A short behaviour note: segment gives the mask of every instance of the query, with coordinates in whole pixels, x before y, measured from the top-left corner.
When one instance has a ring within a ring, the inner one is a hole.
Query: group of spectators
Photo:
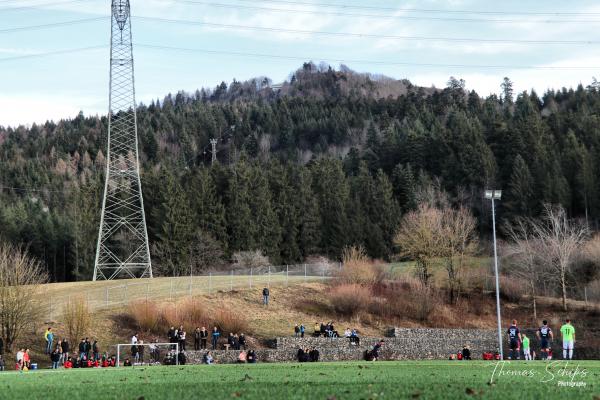
[[[302,348],[298,350],[297,355],[297,360],[300,362],[318,362],[319,360],[320,353],[319,352],[316,348],[308,349],[302,349]]]
[[[323,323],[315,322],[314,328],[313,337],[320,337],[339,338],[340,336],[333,323],[331,321],[327,323]],[[360,338],[357,329],[351,329],[348,327],[344,332],[344,337],[349,339],[350,344],[359,345],[360,343]],[[306,329],[303,324],[295,324],[294,329],[294,337],[298,337],[303,338],[305,334]]]
[[[323,323],[315,322],[313,336],[316,337],[321,337],[319,336],[328,337],[339,337],[338,333],[335,329],[333,322],[329,321],[331,322],[325,323]]]

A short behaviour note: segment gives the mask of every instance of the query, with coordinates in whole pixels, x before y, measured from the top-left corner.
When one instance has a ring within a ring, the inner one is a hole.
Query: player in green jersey
[[[573,351],[575,339],[575,329],[572,325],[570,319],[566,319],[566,322],[560,329],[561,334],[563,342],[563,359],[567,359],[571,360],[573,355]]]

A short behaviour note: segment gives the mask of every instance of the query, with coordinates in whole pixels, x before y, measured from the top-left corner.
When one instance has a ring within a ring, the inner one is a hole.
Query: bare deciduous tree
[[[441,256],[441,250],[443,245],[441,236],[443,220],[442,212],[438,209],[427,204],[421,204],[418,209],[410,212],[403,217],[400,228],[395,237],[394,242],[400,249],[400,255],[416,260],[418,276],[423,283],[428,286],[431,275],[431,264],[435,258]]]
[[[455,302],[458,297],[460,290],[460,274],[464,265],[465,258],[473,255],[476,249],[478,241],[476,235],[476,221],[470,211],[463,207],[456,209],[451,208],[447,206],[442,211],[442,222],[441,226],[442,230],[440,233],[441,253],[444,260],[444,266],[448,274],[449,296],[450,303]]]
[[[532,220],[531,224],[533,233],[537,238],[541,244],[539,254],[540,259],[546,264],[551,275],[558,282],[561,292],[563,310],[567,311],[567,294],[568,278],[571,271],[573,260],[580,246],[584,243],[588,233],[588,228],[583,224],[576,221],[569,220],[565,211],[561,206],[554,206],[546,205],[544,215],[541,220]]]
[[[5,343],[6,349],[10,351],[14,343],[19,339],[20,335],[40,317],[43,311],[40,305],[40,285],[46,282],[48,277],[39,263],[28,255],[26,251],[12,245],[0,244],[0,332]]]
[[[506,246],[503,255],[508,261],[508,271],[512,277],[523,280],[526,284],[532,300],[533,319],[537,322],[537,290],[540,282],[547,277],[547,269],[543,261],[540,257],[544,248],[538,237],[534,236],[534,232],[529,221],[525,219],[518,219],[512,224],[507,224],[504,229],[510,241]]]
[[[78,343],[79,339],[84,336],[85,332],[91,327],[91,314],[86,299],[80,296],[79,297],[69,298],[69,301],[65,304],[63,312],[63,318],[67,334],[72,344]]]

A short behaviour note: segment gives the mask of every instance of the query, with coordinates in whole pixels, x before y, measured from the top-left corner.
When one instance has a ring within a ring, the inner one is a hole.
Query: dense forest
[[[539,214],[545,202],[563,205],[571,216],[585,218],[595,227],[600,210],[598,165],[600,161],[600,88],[596,84],[538,94],[529,91],[514,95],[509,78],[500,83],[503,95],[483,98],[473,91],[467,92],[464,81],[451,77],[445,89],[415,87],[408,81],[356,73],[343,66],[338,70],[306,63],[281,86],[273,87],[268,79],[260,78],[245,82],[222,83],[214,89],[171,95],[138,108],[138,117],[143,190],[154,264],[165,274],[180,274],[192,248],[225,261],[237,250],[262,250],[273,263],[295,263],[315,254],[338,258],[345,245],[362,244],[372,258],[389,259],[396,254],[392,239],[403,214],[416,206],[418,189],[436,183],[449,193],[454,202],[468,205],[477,217],[482,235],[490,230],[489,204],[481,196],[485,187],[503,188],[504,194],[498,211],[502,220]],[[25,246],[46,265],[54,281],[91,278],[103,186],[108,118],[78,115],[75,119],[17,128],[0,127],[0,237]],[[211,165],[210,138],[219,138],[217,162]]]

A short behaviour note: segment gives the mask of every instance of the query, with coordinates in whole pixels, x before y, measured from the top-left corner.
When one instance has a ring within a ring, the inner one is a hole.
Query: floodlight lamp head
[[[485,198],[489,200],[499,200],[501,199],[502,191],[500,190],[486,190],[485,193]]]
[[[130,14],[130,7],[129,0],[113,0],[112,5],[112,9],[113,15],[121,31],[123,30],[128,19]]]

